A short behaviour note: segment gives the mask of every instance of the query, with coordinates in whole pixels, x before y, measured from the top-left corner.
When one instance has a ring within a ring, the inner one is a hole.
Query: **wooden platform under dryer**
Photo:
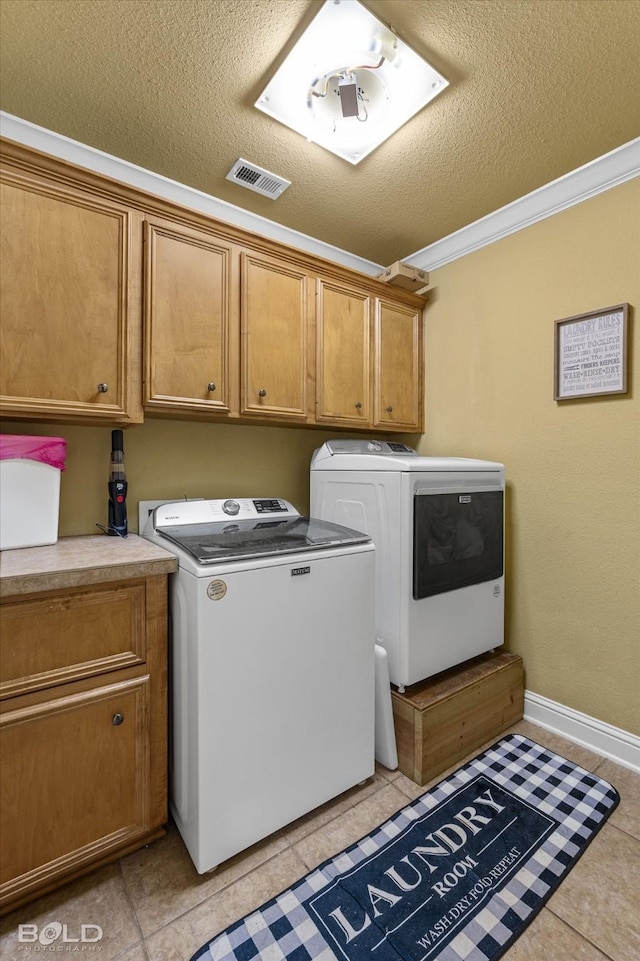
[[[482,655],[408,688],[402,694],[392,686],[392,702],[399,769],[418,784],[423,785],[465,757],[473,750],[500,734],[523,717],[524,692],[522,658],[504,651]]]

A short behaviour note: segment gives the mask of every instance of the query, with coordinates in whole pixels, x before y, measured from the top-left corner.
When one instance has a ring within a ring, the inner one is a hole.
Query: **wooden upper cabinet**
[[[3,141],[0,189],[2,323],[0,327],[0,415],[19,419],[121,425],[143,422],[143,412],[214,420],[309,424],[354,430],[422,431],[423,420],[422,301],[406,291],[386,287],[380,281],[269,240],[10,142]]]
[[[228,413],[231,409],[235,382],[231,368],[232,351],[237,323],[237,298],[231,295],[232,246],[206,233],[165,221],[148,218],[145,224],[145,377],[144,403],[148,409]]]
[[[141,231],[142,215],[119,203],[34,175],[21,173],[8,166],[2,172],[0,207],[2,324],[0,332],[0,409],[5,416],[34,416],[56,420],[128,423],[142,421],[141,388]]]
[[[418,432],[422,430],[423,420],[423,391],[422,387],[423,365],[422,312],[411,307],[379,299],[375,304],[374,371],[374,427]]]
[[[370,327],[371,299],[365,291],[339,283],[330,282],[319,278],[317,284],[317,397],[316,420],[341,426],[368,427],[371,420],[370,397]]]
[[[309,350],[314,341],[310,335],[309,286],[307,272],[285,261],[245,251],[241,256],[241,350],[242,354],[241,377],[241,414],[251,416],[262,415],[279,419],[303,422],[309,420],[308,383]]]

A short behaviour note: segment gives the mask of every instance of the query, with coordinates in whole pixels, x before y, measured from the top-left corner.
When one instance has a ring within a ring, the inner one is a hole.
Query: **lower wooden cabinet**
[[[2,880],[21,886],[27,876],[40,877],[66,867],[71,859],[76,864],[92,860],[110,847],[142,836],[150,829],[149,780],[149,733],[148,726],[149,678],[145,676],[5,713],[0,729],[0,746],[3,759],[1,835],[4,839],[0,853]]]
[[[2,914],[74,877],[137,848],[163,833],[167,817],[166,747],[166,576],[153,577],[3,600],[0,610],[2,665],[0,732],[0,837],[0,906]],[[53,628],[31,634],[32,654],[26,658],[24,640],[31,627],[40,628],[49,616]],[[114,618],[95,618],[103,603],[113,607]],[[16,662],[31,673],[16,678]],[[56,657],[50,654],[59,630]],[[73,680],[59,683],[65,671]]]

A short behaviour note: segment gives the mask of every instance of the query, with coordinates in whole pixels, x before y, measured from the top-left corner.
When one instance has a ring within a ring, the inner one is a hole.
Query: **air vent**
[[[273,199],[278,198],[291,182],[241,158],[236,161],[227,175],[226,179]]]

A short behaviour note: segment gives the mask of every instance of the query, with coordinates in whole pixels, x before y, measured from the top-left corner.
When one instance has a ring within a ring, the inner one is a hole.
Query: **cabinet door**
[[[317,421],[364,428],[371,423],[370,398],[370,368],[369,355],[370,333],[370,298],[364,291],[319,279],[317,283]]]
[[[241,413],[250,415],[260,414],[295,421],[306,421],[308,417],[307,363],[309,346],[313,341],[309,334],[308,278],[306,272],[288,263],[256,254],[244,252],[241,264],[242,402]]]
[[[3,172],[1,190],[1,289],[2,307],[0,388],[2,413],[10,415],[98,422],[141,422],[141,216],[126,206],[39,178],[22,176],[9,169]]]
[[[156,220],[145,222],[145,407],[159,409],[230,412],[231,406],[231,388],[230,355],[237,298],[232,303],[231,292],[232,247],[200,231]]]
[[[423,420],[423,403],[422,312],[413,308],[378,299],[376,306],[375,335],[374,414],[374,426],[405,431],[421,431]]]
[[[13,893],[35,889],[63,872],[69,873],[109,851],[147,833],[151,826],[149,726],[149,677],[145,676],[76,694],[58,697],[37,705],[11,710],[2,716],[0,726],[3,764],[0,779],[0,829],[3,841],[0,851],[1,901],[10,901]]]
[[[131,580],[120,583],[78,588],[71,593],[65,590],[37,596],[23,595],[3,601],[0,607],[0,700],[41,689],[51,688],[80,679],[143,664],[147,659],[147,632],[146,585],[144,580]]]

